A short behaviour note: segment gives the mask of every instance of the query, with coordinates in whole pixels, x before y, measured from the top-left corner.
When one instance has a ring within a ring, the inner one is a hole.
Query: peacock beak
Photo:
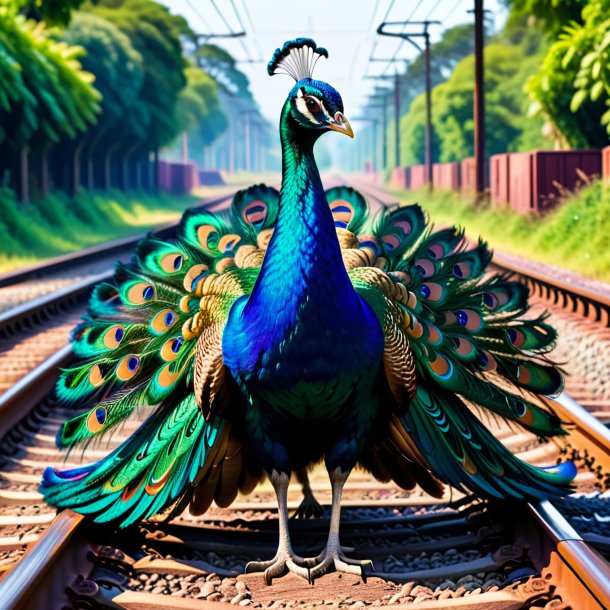
[[[337,112],[334,117],[334,119],[328,122],[327,125],[330,129],[346,135],[350,137],[350,138],[354,138],[354,133],[349,122],[345,116],[341,112]]]

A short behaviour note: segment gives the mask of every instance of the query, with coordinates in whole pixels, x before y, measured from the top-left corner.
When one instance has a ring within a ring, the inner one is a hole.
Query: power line
[[[223,14],[219,9],[215,1],[216,0],[210,0],[211,3],[216,12],[220,17],[224,24],[226,26],[230,33],[234,33],[234,32],[231,26],[226,19]]]
[[[255,30],[253,22],[248,7],[247,9],[247,4],[246,0],[242,0],[242,3],[246,17],[251,27],[252,32],[256,31]]]
[[[404,44],[405,40],[402,39],[395,51],[391,59],[386,66],[381,75],[385,74],[394,61],[399,52]],[[405,21],[407,22],[410,21],[423,2],[423,0],[419,0],[413,10],[409,16]],[[405,24],[400,32],[403,33],[406,28],[406,22]]]
[[[368,28],[370,29],[372,26],[374,22],[374,18],[377,12],[380,2],[380,0],[376,0],[376,1],[370,21]]]
[[[425,17],[424,19],[428,19],[436,9],[440,3],[441,1],[442,0],[437,0],[437,1],[432,7]]]
[[[442,21],[442,24],[444,24],[455,11],[463,1],[464,0],[458,0],[449,12]]]
[[[200,19],[206,28],[209,32],[212,32],[212,29],[207,21],[192,2],[190,1],[192,0],[186,0],[187,5],[191,8],[191,9]]]
[[[234,0],[230,0],[231,5],[236,16],[241,29],[245,31],[246,29],[239,13],[237,10]]]

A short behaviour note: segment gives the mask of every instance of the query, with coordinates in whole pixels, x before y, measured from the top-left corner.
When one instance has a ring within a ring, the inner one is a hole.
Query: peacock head
[[[282,48],[277,48],[268,66],[269,75],[286,74],[292,77],[296,82],[289,94],[287,102],[290,106],[290,114],[297,127],[302,129],[311,130],[318,135],[326,131],[336,131],[353,138],[354,134],[349,122],[343,113],[343,104],[340,94],[329,84],[312,78],[313,68],[321,56],[328,57],[328,52],[323,48],[316,45],[315,41],[309,38],[299,38],[285,42]]]

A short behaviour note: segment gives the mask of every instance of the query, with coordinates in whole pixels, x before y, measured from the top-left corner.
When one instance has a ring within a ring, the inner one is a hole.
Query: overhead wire
[[[191,0],[185,0],[187,4],[191,9],[199,18],[202,22],[206,29],[211,33],[212,29],[207,21],[194,4]]]
[[[457,1],[453,7],[442,20],[442,24],[444,24],[455,11],[460,5],[463,1],[464,0],[457,0]]]
[[[401,39],[400,43],[395,50],[390,60],[384,69],[381,75],[385,75],[387,71],[394,62],[398,53],[404,44],[405,40]],[[423,0],[419,0],[402,27],[401,32],[402,33],[405,31],[407,24],[415,14],[423,2]]]

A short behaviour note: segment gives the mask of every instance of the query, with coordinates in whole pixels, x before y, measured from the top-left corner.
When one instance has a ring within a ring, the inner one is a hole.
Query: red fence
[[[605,183],[610,183],[610,146],[602,149],[602,175]]]
[[[511,208],[523,213],[546,211],[555,206],[565,189],[572,190],[590,177],[602,175],[602,155],[600,150],[570,150],[568,151],[538,151],[495,155],[490,159],[491,179],[491,203],[496,207],[509,204]]]
[[[433,182],[434,188],[442,190],[449,190],[458,191],[461,187],[461,164],[458,162],[451,162],[449,163],[443,163],[433,164]]]
[[[187,194],[200,185],[198,168],[196,164],[192,163],[179,163],[160,161],[158,173],[158,184],[160,189],[173,194]]]
[[[410,166],[410,184],[409,188],[412,190],[418,190],[422,188],[426,185],[426,165],[420,165]]]

